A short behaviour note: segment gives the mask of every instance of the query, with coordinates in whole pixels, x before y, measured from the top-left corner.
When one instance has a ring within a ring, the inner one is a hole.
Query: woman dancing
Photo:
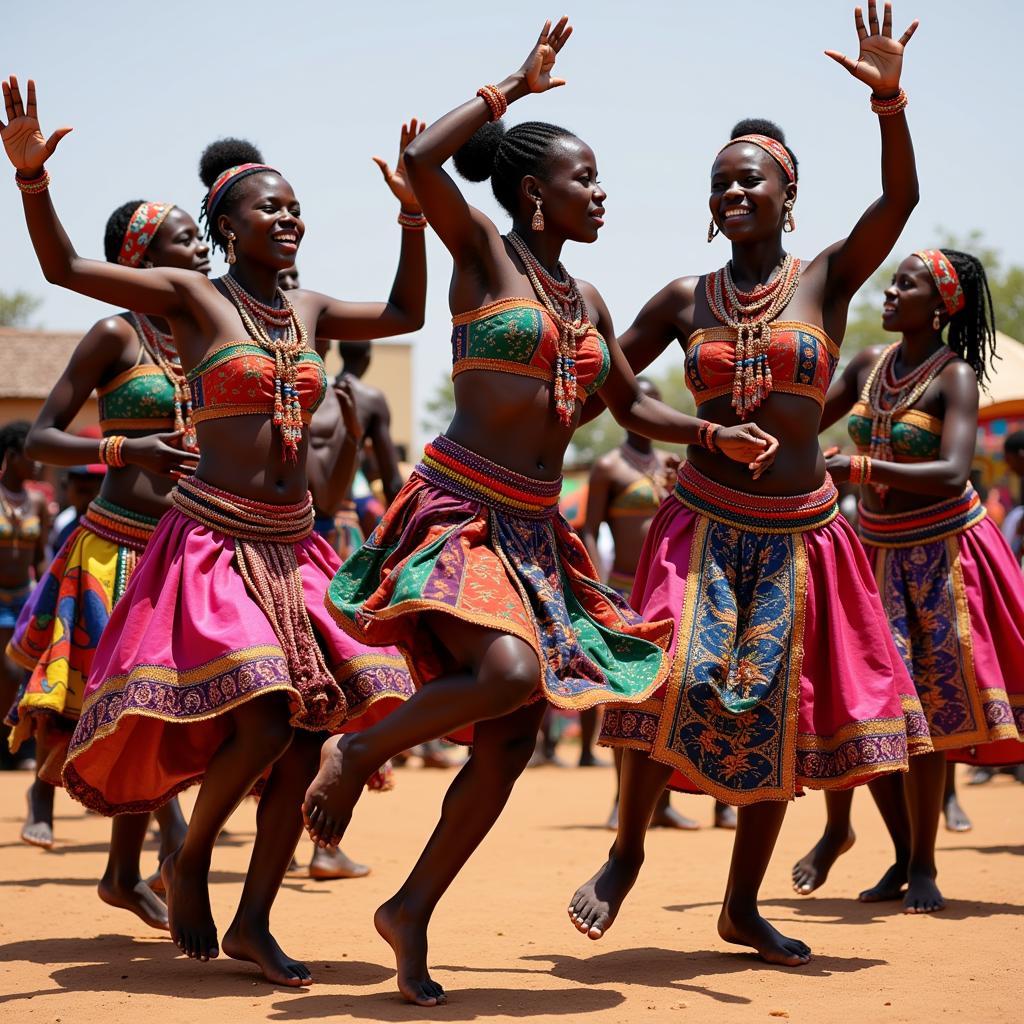
[[[230,142],[210,146],[200,165],[207,192],[203,210],[213,243],[226,251],[231,271],[216,282],[180,268],[135,268],[83,259],[75,252],[54,211],[45,164],[66,128],[45,139],[39,131],[33,82],[24,101],[14,78],[3,84],[8,123],[0,126],[7,154],[15,167],[32,242],[48,281],[167,320],[187,375],[201,456],[194,476],[182,478],[99,643],[63,776],[70,794],[104,814],[152,810],[190,784],[202,780],[185,841],[162,865],[172,938],[188,956],[205,961],[220,951],[208,896],[208,871],[215,838],[237,803],[269,772],[259,805],[255,845],[238,911],[223,940],[226,954],[254,962],[273,983],[296,986],[312,981],[309,969],[280,950],[269,929],[270,910],[301,831],[301,795],[315,768],[317,732],[345,726],[406,696],[411,684],[397,652],[369,651],[347,638],[323,611],[322,594],[339,561],[326,543],[312,532],[312,508],[308,491],[306,426],[326,387],[325,369],[306,341],[317,334],[361,338],[408,332],[421,326],[426,282],[423,233],[404,229],[400,263],[389,302],[344,302],[301,289],[286,296],[277,289],[277,273],[293,262],[304,231],[298,199],[282,174],[263,163],[254,148]],[[411,192],[398,172],[391,183],[409,218],[419,215]],[[105,455],[113,466],[122,462],[124,442],[113,438]]]
[[[339,622],[365,643],[394,644],[404,652],[419,688],[409,703],[359,735],[325,743],[320,774],[309,789],[304,811],[311,837],[329,845],[340,841],[369,771],[394,754],[472,726],[472,754],[445,795],[440,821],[406,883],[377,912],[374,923],[397,955],[399,989],[408,1000],[427,1007],[446,999],[427,969],[427,928],[434,907],[498,817],[528,760],[546,703],[577,710],[614,699],[641,700],[664,680],[669,623],[643,623],[611,589],[601,586],[583,545],[557,513],[562,461],[586,396],[599,390],[618,420],[632,431],[694,443],[706,426],[640,393],[617,344],[605,304],[593,286],[571,279],[558,260],[566,241],[595,242],[603,220],[605,198],[592,149],[570,132],[549,124],[530,121],[507,130],[498,121],[511,101],[564,84],[551,76],[555,58],[572,31],[563,18],[552,30],[548,22],[522,68],[441,118],[409,146],[406,157],[410,178],[427,217],[454,258],[451,298],[456,411],[448,431],[427,446],[423,459],[366,544],[349,559],[330,587],[329,600]],[[720,434],[721,447],[751,472],[760,473],[774,458],[775,440],[755,426],[737,425]],[[487,181],[514,223],[506,235],[468,202],[442,166],[452,155],[463,177]]]
[[[891,637],[863,549],[837,510],[836,492],[817,441],[821,407],[836,363],[851,298],[889,251],[917,202],[917,178],[900,79],[903,51],[918,23],[893,40],[889,3],[880,27],[873,2],[867,28],[858,7],[859,60],[827,52],[873,90],[872,107],[880,116],[883,191],[848,236],[805,264],[783,250],[782,233],[793,229],[798,165],[780,130],[769,122],[741,122],[716,157],[711,172],[709,240],[720,230],[731,243],[731,261],[720,272],[675,280],[648,302],[622,342],[635,370],[640,370],[677,338],[685,350],[686,380],[701,414],[713,422],[754,421],[778,437],[781,449],[771,472],[751,481],[713,451],[691,448],[673,494],[651,526],[634,587],[634,604],[652,621],[669,615],[677,620],[673,665],[667,689],[639,708],[605,711],[604,737],[624,748],[619,827],[608,861],[572,898],[568,912],[578,930],[596,940],[608,931],[642,867],[646,827],[663,788],[677,769],[715,798],[740,806],[730,872],[717,930],[725,941],[751,947],[767,962],[796,967],[809,961],[811,951],[802,941],[782,935],[760,915],[756,899],[788,804],[800,788],[847,788],[883,773],[907,769],[908,753],[930,748],[919,703]]]
[[[895,861],[878,883],[859,895],[861,902],[902,899],[906,913],[929,913],[946,906],[936,882],[935,840],[945,793],[948,757],[984,764],[1024,763],[1024,580],[1008,546],[968,480],[976,444],[979,395],[994,358],[995,322],[984,266],[972,255],[950,249],[920,250],[902,260],[885,295],[882,328],[902,335],[897,343],[860,352],[831,386],[822,419],[823,429],[849,413],[848,428],[859,455],[832,454],[827,463],[833,479],[861,484],[860,534],[872,564],[894,640],[918,690],[935,752],[913,759],[907,779],[889,775],[869,785],[895,846]],[[836,858],[855,842],[849,819],[853,793],[828,793],[828,820],[823,838],[793,869],[794,888],[803,895],[821,886]]]

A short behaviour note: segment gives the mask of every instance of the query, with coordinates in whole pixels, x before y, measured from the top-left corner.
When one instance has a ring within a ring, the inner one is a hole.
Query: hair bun
[[[736,123],[731,132],[730,139],[735,139],[744,135],[757,134],[763,135],[785,145],[786,141],[785,134],[779,126],[770,120],[759,118],[745,118]]]
[[[216,140],[205,148],[199,162],[199,177],[208,190],[222,173],[231,167],[246,163],[263,163],[264,159],[259,149],[248,141],[231,137]]]
[[[453,162],[456,170],[461,177],[472,182],[481,182],[490,178],[493,172],[498,149],[506,134],[506,130],[503,121],[499,120],[484,125],[453,155]]]

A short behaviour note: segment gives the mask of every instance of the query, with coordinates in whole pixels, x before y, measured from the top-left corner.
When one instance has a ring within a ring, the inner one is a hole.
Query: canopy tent
[[[1010,477],[1003,459],[1003,443],[1008,434],[1024,429],[1024,344],[1001,332],[997,332],[996,351],[998,358],[994,364],[987,392],[982,391],[979,409],[979,428],[975,462],[978,480],[985,488],[998,487],[1006,500],[1016,500],[1009,492]]]

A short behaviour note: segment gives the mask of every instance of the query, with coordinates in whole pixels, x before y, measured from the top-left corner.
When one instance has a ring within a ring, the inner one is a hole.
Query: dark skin
[[[73,435],[68,428],[92,393],[139,363],[149,362],[127,312],[99,321],[81,340],[29,432],[26,448],[36,459],[54,465],[72,466],[99,462],[99,440]],[[170,507],[170,492],[177,476],[194,471],[197,456],[181,449],[180,436],[173,432],[148,433],[138,430],[125,432],[129,439],[121,449],[127,465],[123,468],[109,468],[103,479],[99,495],[125,509],[158,518]],[[139,866],[149,815],[126,815],[113,818],[108,863],[98,891],[104,902],[132,911],[153,927],[167,929],[166,908],[141,878]],[[167,215],[145,253],[142,268],[165,267],[209,275],[209,249],[191,215],[176,206]],[[184,841],[185,823],[176,799],[157,812],[161,828],[161,860]],[[38,762],[45,764],[52,732],[37,729]],[[166,332],[167,324],[156,317],[154,327]]]
[[[399,989],[407,1000],[426,1007],[445,1001],[444,989],[431,979],[427,966],[427,927],[434,907],[496,819],[530,756],[545,703],[524,704],[536,691],[541,669],[533,649],[521,639],[444,616],[433,616],[429,626],[463,672],[432,681],[384,720],[359,734],[324,744],[320,773],[308,791],[304,810],[307,827],[314,840],[331,846],[341,840],[367,776],[391,756],[478,723],[472,753],[445,797],[441,820],[410,877],[395,896],[377,911],[375,926],[396,953]],[[481,212],[471,207],[442,165],[489,119],[485,100],[475,97],[438,120],[407,148],[405,165],[425,215],[455,260],[449,302],[454,315],[503,298],[537,299],[524,269],[497,227]],[[486,371],[461,373],[455,383],[456,413],[446,435],[460,444],[525,476],[556,480],[576,422],[562,425],[553,411],[550,385],[534,379]],[[513,225],[545,267],[554,270],[565,241],[594,242],[601,227],[606,194],[597,181],[596,159],[589,145],[570,138],[556,146],[545,178],[527,175],[521,180]],[[608,310],[596,289],[580,281],[593,323],[609,343],[612,366],[602,394],[623,426],[669,440],[694,440],[699,423],[641,394],[616,342]],[[563,84],[551,76],[556,56],[571,32],[564,18],[552,29],[548,22],[522,67],[497,86],[509,101]],[[774,439],[744,426],[725,439],[730,451],[748,465],[766,463],[774,454]],[[543,234],[529,230],[535,195],[541,199],[547,224]]]
[[[900,463],[872,459],[872,479],[890,485],[884,507],[873,487],[861,487],[861,500],[869,510],[897,513],[918,509],[964,492],[975,451],[979,395],[978,380],[972,367],[960,358],[948,363],[913,408],[942,421],[939,457],[926,462]],[[869,784],[896,847],[896,860],[877,884],[859,895],[863,902],[901,899],[906,913],[930,913],[946,907],[936,883],[935,845],[938,823],[945,797],[947,764],[944,751],[914,756],[904,784],[886,778]],[[886,293],[881,326],[887,331],[902,335],[894,370],[898,376],[904,376],[943,346],[941,331],[949,321],[932,276],[920,258],[912,255],[901,262]],[[833,863],[853,842],[850,814],[852,794],[826,794],[828,819],[821,841],[793,869],[794,888],[805,895],[823,884]],[[871,370],[887,346],[875,346],[857,355],[830,387],[822,422],[823,429],[846,415],[858,398]],[[829,470],[837,481],[849,480],[850,457],[837,452],[828,458]],[[937,314],[940,328],[933,326]]]
[[[259,806],[255,845],[239,908],[223,940],[226,954],[255,963],[271,983],[295,987],[311,983],[310,970],[281,950],[269,929],[270,910],[301,833],[301,795],[316,766],[316,744],[310,734],[290,728],[286,697],[277,693],[258,697],[228,713],[234,732],[211,759],[183,845],[162,864],[172,938],[186,956],[205,961],[219,954],[219,943],[208,897],[208,874],[213,845],[227,818],[265,771],[273,766]],[[223,285],[181,268],[135,269],[87,259],[76,253],[56,214],[48,192],[24,196],[24,212],[35,251],[47,280],[85,295],[166,319],[187,372],[217,345],[249,336]],[[223,237],[233,239],[237,260],[229,272],[248,292],[264,303],[274,304],[278,274],[293,264],[305,229],[298,200],[288,181],[276,173],[262,172],[238,182],[215,221]],[[215,487],[262,502],[282,504],[300,501],[308,490],[313,463],[307,476],[308,432],[303,435],[296,461],[288,461],[269,416],[262,414],[211,420],[197,425],[201,454],[196,473]],[[422,325],[426,285],[423,233],[403,231],[399,267],[387,302],[349,302],[306,290],[294,290],[289,297],[309,336],[364,339],[409,333]],[[3,83],[7,121],[0,128],[7,155],[22,178],[36,178],[68,128],[44,138],[38,123],[34,82],[29,82],[24,100],[16,78]],[[409,213],[418,210],[400,162],[388,185]],[[403,129],[403,144],[418,131],[415,123]]]
[[[879,119],[882,147],[882,194],[864,213],[850,234],[804,265],[797,291],[779,319],[802,321],[822,328],[838,345],[843,339],[850,299],[890,251],[919,199],[913,148],[906,119],[903,113]],[[783,257],[782,232],[787,200],[796,198],[796,188],[771,156],[749,143],[728,145],[713,161],[709,205],[714,222],[731,244],[732,275],[742,291],[768,281]],[[760,802],[741,807],[725,899],[717,928],[724,941],[754,948],[762,959],[775,964],[797,967],[810,961],[810,949],[802,941],[782,935],[760,915],[756,898],[785,813],[784,802]],[[608,861],[572,898],[568,913],[579,931],[597,940],[610,928],[643,863],[643,835],[671,770],[636,750],[624,755],[619,830]],[[817,442],[820,420],[817,404],[803,397],[774,393],[755,411],[754,420],[780,440],[779,454],[771,468],[750,478],[721,456],[691,447],[688,456],[703,473],[727,486],[768,495],[787,495],[811,491],[823,482],[826,464]],[[671,282],[644,307],[621,343],[633,369],[639,372],[676,340],[684,348],[694,330],[719,326],[706,303],[703,277],[684,277]],[[892,37],[890,4],[886,4],[881,25],[872,1],[866,26],[860,7],[854,11],[861,52],[857,61],[835,51],[825,51],[880,97],[897,95],[904,47],[917,27],[915,21],[899,40]],[[727,425],[737,422],[728,395],[699,406],[698,415]]]

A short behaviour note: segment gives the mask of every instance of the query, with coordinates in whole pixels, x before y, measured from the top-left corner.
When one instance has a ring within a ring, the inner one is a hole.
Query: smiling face
[[[188,213],[177,206],[170,210],[147,249],[141,265],[145,267],[169,267],[196,271],[206,275],[210,274],[209,246],[204,240],[196,223]]]
[[[552,230],[568,240],[587,243],[595,241],[603,224],[604,206],[607,194],[598,182],[597,161],[592,149],[579,139],[570,136],[559,139],[554,143],[543,178],[529,175],[522,179],[522,188],[532,214],[534,196],[540,195],[547,230]]]
[[[738,143],[726,147],[717,157],[712,168],[709,205],[714,222],[728,239],[735,242],[758,241],[781,233],[786,211],[784,204],[787,198],[796,198],[797,186],[788,182],[781,167],[767,152],[750,143]]]
[[[234,186],[238,194],[231,194],[231,210],[217,217],[218,228],[226,238],[233,232],[235,251],[239,258],[283,270],[293,265],[305,230],[299,203],[289,183],[278,174],[269,171],[249,175]]]
[[[882,318],[883,329],[890,332],[913,333],[922,331],[932,326],[936,311],[940,313],[941,322],[945,323],[947,316],[930,271],[919,257],[912,255],[907,257],[900,263],[889,287],[885,290]]]

